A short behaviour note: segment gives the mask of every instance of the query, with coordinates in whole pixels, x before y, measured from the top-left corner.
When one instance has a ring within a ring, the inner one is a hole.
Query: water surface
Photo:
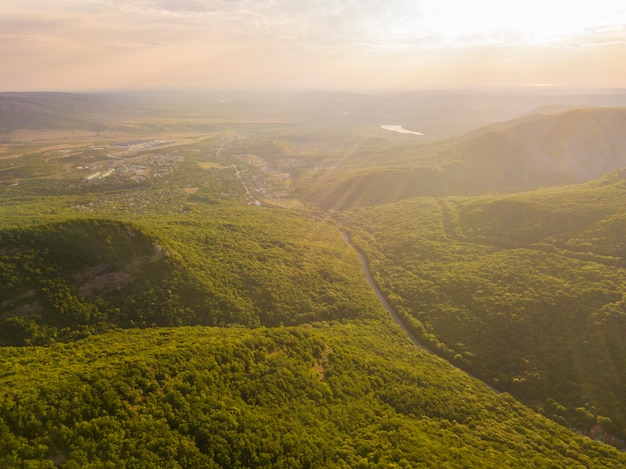
[[[423,133],[412,131],[405,129],[400,125],[381,125],[382,129],[396,132],[406,134],[410,134],[422,136],[424,135]]]

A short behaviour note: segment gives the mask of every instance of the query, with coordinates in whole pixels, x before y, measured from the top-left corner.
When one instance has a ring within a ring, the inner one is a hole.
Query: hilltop
[[[535,173],[538,177],[551,178],[559,182],[574,183],[587,181],[601,176],[616,169],[626,166],[626,154],[623,149],[626,145],[626,108],[584,108],[546,115],[532,115],[524,118],[483,127],[461,137],[460,141],[469,145],[467,160],[478,160],[478,148],[489,147],[488,141],[493,139],[501,143],[497,158],[512,162],[516,159],[522,160],[528,172]],[[483,155],[487,159],[495,159],[495,156]],[[532,181],[520,181],[529,185]]]
[[[231,206],[228,215],[200,208],[181,217],[164,217],[134,223],[105,219],[82,218],[0,231],[0,279],[5,287],[0,294],[0,345],[46,344],[56,340],[69,340],[119,327],[169,327],[183,325],[237,325],[251,327],[301,324],[314,321],[376,317],[383,313],[361,275],[357,259],[331,224],[304,219],[287,213],[248,210]]]

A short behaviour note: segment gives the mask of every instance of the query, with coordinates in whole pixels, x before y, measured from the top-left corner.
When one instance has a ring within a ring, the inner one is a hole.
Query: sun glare
[[[510,45],[546,45],[565,41],[611,25],[616,26],[626,23],[626,9],[614,7],[615,2],[602,0],[592,4],[561,1],[528,0],[524,2],[504,2],[496,0],[477,0],[470,2],[452,0],[450,1],[431,1],[419,9],[418,14],[412,16],[411,20],[403,22],[397,34],[424,42],[424,38],[429,38],[434,46],[443,45],[451,46],[503,44]]]
[[[623,86],[623,57],[626,46],[626,7],[614,0],[596,0],[592,2],[567,2],[563,0],[529,0],[513,2],[498,0],[392,0],[386,1],[322,0],[287,9],[286,2],[119,1],[95,2],[22,0],[14,5],[1,2],[0,61],[4,66],[0,84],[5,89],[102,89],[151,86],[158,87],[280,86],[284,87],[369,88],[403,86],[458,86],[528,82],[617,87]]]

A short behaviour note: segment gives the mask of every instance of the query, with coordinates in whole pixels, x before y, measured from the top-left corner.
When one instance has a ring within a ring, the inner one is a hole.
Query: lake
[[[423,133],[412,131],[405,129],[400,125],[381,125],[382,129],[405,134],[410,134],[422,136],[424,135]]]

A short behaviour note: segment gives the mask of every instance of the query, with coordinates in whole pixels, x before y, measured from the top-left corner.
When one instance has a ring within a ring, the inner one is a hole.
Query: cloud
[[[591,59],[597,68],[609,70],[599,60],[618,60],[616,52],[626,40],[626,8],[613,1],[578,2],[527,0],[523,2],[440,0],[77,0],[0,2],[0,63],[12,72],[0,78],[0,89],[20,82],[21,69],[49,84],[53,77],[87,77],[95,84],[118,86],[127,83],[215,84],[226,83],[340,84],[372,82],[435,84],[467,80],[490,82],[515,79],[514,65],[529,80],[547,82],[540,75],[545,72],[554,80],[558,72],[549,61],[566,51],[568,72],[574,80],[574,63],[583,68]],[[584,50],[603,51],[594,58]],[[520,69],[528,65],[532,71]]]
[[[619,25],[621,26],[616,26],[592,28],[585,30],[583,34],[570,40],[570,45],[588,47],[600,47],[620,45],[626,45],[626,25]]]
[[[381,43],[397,29],[401,29],[407,18],[418,11],[418,3],[407,1],[383,2],[376,0],[359,1],[353,0],[313,0],[305,2],[290,0],[226,0],[148,0],[129,2],[110,0],[105,3],[109,9],[116,11],[139,23],[163,24],[168,26],[185,25],[191,35],[201,30],[208,37],[213,30],[215,38],[255,41],[259,40],[288,39],[294,43],[307,43],[311,46],[321,46],[354,44]]]

